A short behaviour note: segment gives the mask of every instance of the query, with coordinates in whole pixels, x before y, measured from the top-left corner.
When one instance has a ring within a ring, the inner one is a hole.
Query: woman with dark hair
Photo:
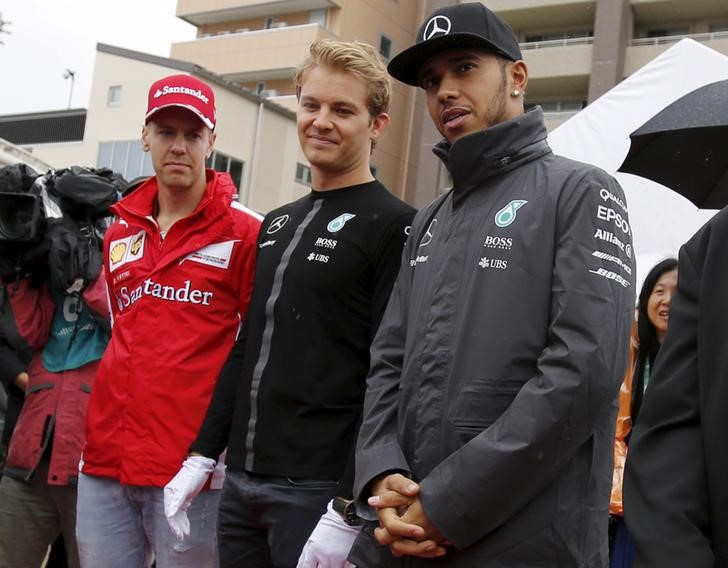
[[[677,258],[668,258],[655,265],[646,276],[639,295],[636,320],[633,330],[630,351],[630,364],[619,394],[619,410],[617,421],[615,439],[615,461],[610,509],[610,568],[631,568],[634,556],[634,547],[625,526],[622,498],[622,481],[629,437],[632,427],[636,420],[657,354],[667,331],[671,300],[677,286]]]

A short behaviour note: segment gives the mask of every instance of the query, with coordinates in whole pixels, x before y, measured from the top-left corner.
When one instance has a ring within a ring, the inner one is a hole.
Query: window
[[[310,167],[306,165],[301,163],[297,163],[296,169],[295,180],[296,182],[309,187],[312,185],[311,178],[311,171]]]
[[[120,174],[127,180],[131,181],[140,176],[148,177],[155,174],[149,153],[144,153],[139,140],[126,141],[104,142],[99,144],[99,150],[97,160],[97,167],[107,167]],[[218,151],[214,151],[210,158],[206,162],[206,167],[211,167],[216,171],[229,173],[236,187],[240,190],[243,178],[244,162]]]
[[[309,23],[314,23],[319,25],[325,28],[326,22],[326,9],[317,9],[319,10],[314,10],[310,12]]]
[[[275,20],[275,18],[273,17],[267,17],[265,20],[264,29],[269,29],[272,27]]]
[[[379,49],[379,53],[388,61],[391,57],[392,45],[392,40],[383,34],[381,34],[380,37]]]
[[[581,31],[573,31],[553,33],[537,34],[527,34],[525,37],[525,42],[527,43],[549,41],[574,39],[577,38],[587,38],[593,36],[593,30],[583,30]]]
[[[672,36],[680,36],[689,34],[689,30],[686,26],[685,28],[674,28],[656,29],[652,29],[647,31],[646,37],[651,38],[663,37]]]
[[[121,101],[121,97],[122,85],[114,85],[109,87],[108,91],[107,102],[107,106],[119,106]]]
[[[577,112],[587,106],[587,101],[583,100],[564,100],[562,101],[547,101],[543,102],[535,101],[531,101],[526,105],[526,109],[529,110],[539,104],[544,112]]]
[[[99,150],[97,160],[97,167],[107,167],[120,174],[127,180],[131,181],[136,178],[142,176],[148,177],[154,174],[152,163],[148,153],[143,153],[140,140],[125,141],[105,142],[99,144]]]
[[[239,191],[241,189],[243,176],[244,162],[228,155],[218,151],[214,151],[210,157],[206,161],[206,166],[220,172],[227,172],[231,177],[234,184]]]

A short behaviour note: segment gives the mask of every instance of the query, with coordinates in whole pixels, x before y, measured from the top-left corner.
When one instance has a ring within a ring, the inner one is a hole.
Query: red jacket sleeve
[[[107,321],[110,319],[110,308],[108,299],[107,286],[105,276],[105,270],[103,267],[98,277],[91,283],[87,287],[83,293],[83,300],[87,307],[100,319]]]
[[[36,351],[42,349],[46,342],[49,334],[51,325],[55,312],[55,306],[48,289],[45,285],[40,288],[31,287],[28,279],[24,279],[17,283],[6,284],[11,307],[18,331],[21,336],[30,347]]]

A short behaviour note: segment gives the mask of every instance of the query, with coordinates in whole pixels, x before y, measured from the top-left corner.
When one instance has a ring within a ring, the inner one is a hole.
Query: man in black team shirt
[[[182,470],[167,488],[167,510],[172,528],[184,515],[184,508],[206,480],[190,460],[213,459],[227,446],[227,476],[220,502],[218,534],[221,567],[295,566],[300,554],[300,566],[342,566],[358,529],[352,499],[354,450],[369,364],[369,348],[397,274],[403,246],[415,210],[394,197],[371,175],[369,161],[373,145],[389,124],[390,80],[376,50],[365,44],[325,40],[315,42],[295,78],[298,100],[297,121],[300,144],[311,165],[312,191],[306,196],[269,213],[261,224],[253,295],[244,328],[222,372],[204,422]]]

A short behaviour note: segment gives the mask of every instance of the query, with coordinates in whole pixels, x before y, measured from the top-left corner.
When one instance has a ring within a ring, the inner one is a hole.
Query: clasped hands
[[[375,536],[378,542],[389,547],[393,555],[398,556],[408,555],[429,558],[439,557],[447,554],[444,546],[448,543],[426,516],[419,495],[419,486],[411,480],[400,474],[388,474],[374,481],[372,485],[372,494],[367,503],[376,510],[380,527],[375,529]]]

